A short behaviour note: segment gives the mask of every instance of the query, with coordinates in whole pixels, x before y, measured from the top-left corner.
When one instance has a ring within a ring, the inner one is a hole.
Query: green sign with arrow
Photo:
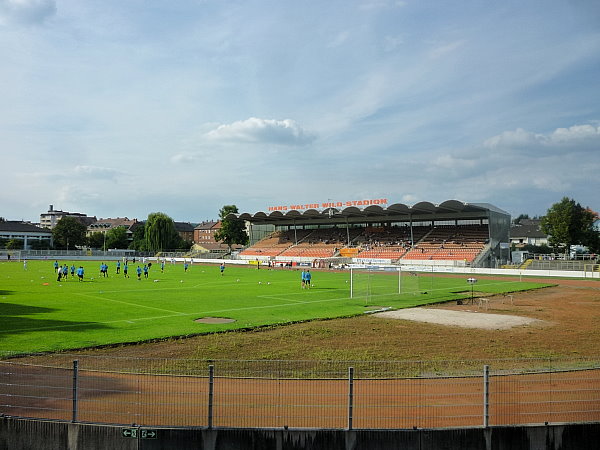
[[[145,439],[156,439],[158,434],[156,429],[149,429],[127,428],[122,428],[122,436],[128,438],[138,438]]]

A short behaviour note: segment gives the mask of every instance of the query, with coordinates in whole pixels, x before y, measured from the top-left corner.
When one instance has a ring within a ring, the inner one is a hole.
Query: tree
[[[519,216],[514,219],[513,220],[513,224],[518,225],[516,224],[520,224],[521,221],[525,219],[530,219],[529,215],[527,214],[520,214]]]
[[[105,236],[103,232],[98,231],[91,233],[87,238],[87,245],[92,248],[97,249],[104,249]]]
[[[545,233],[549,235],[548,239],[551,246],[564,249],[566,255],[570,254],[570,249],[572,245],[584,245],[593,244],[598,235],[593,228],[593,224],[595,219],[595,213],[588,208],[584,208],[574,200],[564,197],[561,201],[552,205],[541,221],[541,230]]]
[[[220,210],[219,215],[221,222],[221,228],[214,235],[215,240],[225,243],[229,248],[230,253],[232,250],[232,246],[236,244],[245,245],[249,242],[249,238],[246,232],[244,222],[236,218],[228,218],[228,214],[238,214],[238,207],[234,205],[225,205]]]
[[[129,243],[127,233],[126,227],[122,226],[118,226],[108,230],[106,233],[106,248],[122,249],[126,249]]]
[[[34,241],[30,241],[29,245],[32,250],[46,250],[51,248],[49,240],[32,240]]]
[[[24,244],[23,240],[19,239],[10,239],[6,244],[6,249],[14,250],[18,250],[23,249],[24,245]]]
[[[148,251],[159,251],[178,248],[181,242],[181,238],[175,229],[174,221],[167,215],[159,212],[149,214],[149,215],[145,225],[145,236],[146,246]]]
[[[147,247],[146,248],[145,229],[145,223],[140,223],[138,222],[137,226],[133,230],[132,242],[129,244],[129,248],[134,250],[141,251],[146,251]]]
[[[86,226],[76,218],[67,216],[63,216],[58,222],[52,231],[55,246],[65,248],[75,248],[75,246],[86,245]]]

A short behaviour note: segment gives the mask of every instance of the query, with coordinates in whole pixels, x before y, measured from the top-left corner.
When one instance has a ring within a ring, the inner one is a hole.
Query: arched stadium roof
[[[479,219],[488,218],[492,214],[510,215],[506,212],[490,204],[484,203],[467,203],[456,200],[448,200],[439,204],[423,201],[410,206],[402,203],[395,203],[384,207],[377,205],[372,205],[361,208],[353,206],[342,208],[335,208],[313,209],[264,212],[231,214],[227,218],[238,218],[256,224],[289,225],[294,224],[345,223],[398,221],[447,220],[466,218]]]

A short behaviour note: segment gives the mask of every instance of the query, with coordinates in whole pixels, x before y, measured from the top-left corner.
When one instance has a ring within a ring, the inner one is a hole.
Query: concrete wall
[[[359,430],[353,431],[333,430],[235,429],[174,428],[153,428],[157,433],[156,438],[140,438],[141,432],[147,428],[23,419],[2,416],[0,420],[0,450],[158,450],[306,450],[385,450],[389,449],[408,450],[582,450],[599,448],[600,438],[600,423],[551,425],[545,426],[473,428],[424,430]],[[138,438],[123,436],[124,429],[137,429]]]

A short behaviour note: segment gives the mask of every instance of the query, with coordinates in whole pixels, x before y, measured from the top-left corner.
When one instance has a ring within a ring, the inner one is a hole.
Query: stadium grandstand
[[[337,264],[393,264],[417,266],[422,265],[480,267],[496,267],[508,258],[510,215],[491,204],[465,203],[455,200],[449,200],[437,205],[429,202],[421,202],[412,206],[396,203],[388,206],[370,205],[362,208],[354,206],[343,208],[328,207],[310,209],[233,214],[229,217],[245,220],[251,244],[238,254],[241,259],[256,260],[281,265],[300,263],[310,263],[314,266],[324,267]]]

